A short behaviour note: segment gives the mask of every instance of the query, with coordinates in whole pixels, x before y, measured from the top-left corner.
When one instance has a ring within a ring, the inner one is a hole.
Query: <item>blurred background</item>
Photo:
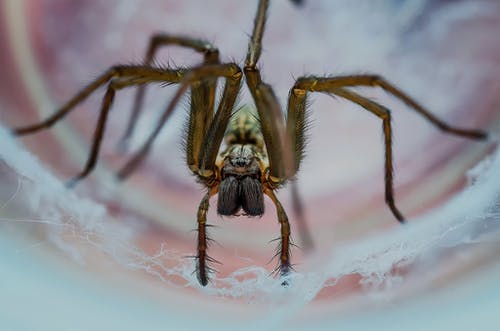
[[[0,5],[0,37],[2,74],[0,80],[0,182],[0,308],[0,325],[4,330],[173,329],[281,329],[338,329],[363,330],[371,328],[418,330],[492,328],[500,321],[496,314],[500,307],[498,278],[500,161],[496,145],[500,119],[500,44],[496,35],[500,25],[500,2],[483,0],[422,1],[307,1],[299,8],[284,0],[271,2],[260,65],[265,81],[273,85],[283,107],[295,79],[306,74],[331,75],[378,73],[393,82],[441,118],[458,127],[485,129],[495,137],[490,142],[476,142],[443,134],[403,104],[378,89],[359,88],[359,92],[389,107],[393,113],[396,203],[408,218],[408,225],[401,228],[384,203],[382,122],[352,104],[325,95],[311,94],[311,125],[307,155],[297,182],[314,245],[312,253],[295,248],[292,255],[296,270],[287,289],[269,274],[275,267],[273,240],[280,234],[274,208],[268,200],[263,218],[221,217],[215,214],[215,200],[208,218],[215,244],[209,254],[223,263],[207,288],[198,286],[191,257],[195,251],[196,210],[204,193],[186,168],[181,144],[188,103],[186,97],[160,135],[144,165],[125,183],[116,182],[113,175],[141,143],[174,93],[175,87],[150,86],[130,152],[119,152],[116,147],[124,131],[134,95],[132,89],[118,92],[110,117],[97,170],[73,190],[66,190],[62,184],[81,170],[86,159],[104,90],[99,90],[54,129],[20,139],[11,138],[7,128],[30,124],[52,113],[86,84],[114,64],[141,63],[151,34],[161,31],[206,39],[219,47],[222,61],[243,63],[257,2],[100,0],[83,1],[53,0],[27,1],[4,0]],[[175,47],[161,50],[157,63],[173,67],[197,65],[201,55]],[[301,245],[288,188],[278,193],[290,217],[294,242]],[[253,103],[244,86],[239,105]]]

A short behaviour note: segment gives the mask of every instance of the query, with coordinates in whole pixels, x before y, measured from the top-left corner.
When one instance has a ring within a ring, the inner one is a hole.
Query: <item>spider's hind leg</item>
[[[280,261],[279,269],[282,276],[286,275],[291,271],[290,254],[290,227],[285,210],[275,195],[274,190],[283,185],[292,175],[289,171],[293,163],[293,157],[288,138],[285,131],[285,123],[282,110],[271,86],[263,82],[257,64],[261,54],[263,33],[265,29],[266,16],[269,0],[260,0],[255,17],[252,35],[248,45],[247,55],[244,69],[247,85],[251,93],[256,106],[261,126],[261,130],[265,144],[269,163],[266,187],[263,192],[269,196],[275,205],[281,229],[279,257]]]

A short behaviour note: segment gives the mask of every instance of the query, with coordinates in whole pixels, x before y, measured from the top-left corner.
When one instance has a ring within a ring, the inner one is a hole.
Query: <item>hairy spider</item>
[[[385,141],[385,201],[398,221],[404,224],[404,217],[395,205],[393,190],[391,114],[389,109],[349,89],[358,86],[379,87],[402,101],[444,132],[472,139],[486,139],[487,133],[480,131],[452,127],[436,117],[396,86],[377,75],[317,76],[311,75],[298,78],[289,93],[286,118],[283,113],[271,86],[262,81],[258,65],[269,0],[260,0],[258,6],[244,67],[240,68],[236,63],[220,63],[218,49],[209,42],[178,35],[157,34],[151,37],[144,62],[140,65],[116,65],[107,70],[86,86],[51,116],[36,124],[13,129],[15,135],[31,134],[50,127],[61,119],[101,86],[107,83],[89,157],[83,170],[70,181],[70,185],[86,177],[93,169],[96,163],[108,116],[116,91],[131,86],[138,86],[131,117],[122,141],[127,141],[133,132],[142,105],[146,83],[179,84],[178,89],[145,143],[117,174],[122,180],[132,173],[146,156],[158,134],[171,115],[182,96],[190,89],[190,111],[185,144],[186,161],[189,169],[207,189],[198,208],[197,275],[200,285],[207,286],[209,270],[207,262],[213,261],[207,254],[207,214],[211,197],[218,194],[217,211],[219,215],[237,215],[242,209],[246,215],[257,216],[264,214],[264,194],[275,204],[281,229],[278,270],[283,277],[290,272],[290,227],[286,213],[274,192],[285,185],[288,180],[294,179],[300,167],[305,147],[305,132],[307,125],[307,97],[310,92],[319,92],[341,97],[360,106],[381,119]],[[204,55],[203,64],[191,68],[175,69],[156,66],[153,62],[158,49],[170,45],[184,46]],[[243,74],[257,109],[245,107],[235,111],[235,101],[240,90]],[[222,96],[216,107],[216,83],[221,77],[225,81]],[[224,139],[226,148],[220,149]]]

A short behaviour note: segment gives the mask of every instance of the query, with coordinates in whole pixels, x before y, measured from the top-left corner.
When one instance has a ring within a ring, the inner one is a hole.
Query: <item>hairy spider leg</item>
[[[197,217],[198,228],[197,229],[198,236],[196,262],[196,269],[195,269],[198,281],[202,286],[206,286],[209,280],[208,275],[212,270],[207,264],[207,260],[209,262],[213,260],[208,257],[207,253],[208,245],[207,235],[206,231],[207,223],[207,215],[209,207],[209,201],[212,196],[216,194],[216,189],[211,189],[205,194],[200,203],[198,208]]]
[[[177,35],[172,35],[161,33],[154,35],[150,38],[144,61],[144,65],[149,66],[153,65],[156,54],[161,47],[172,46],[178,46],[192,49],[197,52],[204,54],[203,64],[219,64],[219,52],[217,48],[208,41]],[[206,130],[212,118],[215,100],[216,79],[208,79],[199,82],[198,86],[191,86],[191,113],[198,111],[205,115],[200,119],[207,125]],[[134,131],[140,111],[142,107],[147,85],[140,85],[137,89],[134,99],[132,110],[126,130],[123,137],[120,142],[120,147],[126,150],[128,142]],[[198,124],[193,123],[190,116],[189,126]]]
[[[176,106],[182,96],[192,84],[207,78],[215,78],[222,77],[226,78],[223,93],[216,112],[206,132],[204,125],[189,125],[187,141],[192,141],[192,146],[186,146],[187,153],[188,167],[202,182],[210,184],[215,177],[215,161],[240,88],[241,76],[242,76],[240,68],[234,63],[224,64],[203,65],[186,71],[181,84],[175,95],[166,108],[153,131],[143,145],[118,173],[118,177],[122,179],[126,178],[142,161],[149,151],[154,141]],[[195,116],[203,116],[197,109]],[[195,151],[199,151],[199,155],[194,155]],[[193,164],[188,161],[193,159]],[[204,134],[198,134],[200,130]],[[196,120],[195,123],[201,123]]]
[[[399,89],[379,76],[375,75],[354,75],[350,76],[328,77],[319,77],[311,76],[299,78],[291,89],[289,95],[287,118],[287,132],[296,149],[295,155],[301,155],[304,148],[303,131],[306,109],[307,92],[319,92],[338,95],[357,104],[371,112],[383,120],[383,126],[385,141],[385,200],[394,215],[399,222],[404,223],[405,219],[395,205],[393,187],[392,152],[390,113],[386,108],[372,101],[344,88],[344,87],[367,86],[376,86],[380,87],[402,101],[444,132],[472,139],[482,140],[487,138],[487,133],[479,130],[470,130],[453,127],[436,117]],[[295,159],[296,172],[300,165],[300,159]]]
[[[240,69],[235,63],[228,64],[210,64],[191,69],[181,70],[172,70],[143,66],[114,66],[104,73],[74,96],[71,100],[47,119],[39,123],[12,130],[15,134],[20,135],[32,133],[49,128],[67,114],[99,87],[109,81],[108,87],[103,100],[101,109],[93,140],[92,149],[84,170],[69,183],[73,184],[87,176],[95,166],[105,128],[108,113],[114,99],[116,91],[129,86],[134,86],[147,83],[181,83],[175,96],[166,109],[157,125],[143,146],[119,172],[119,176],[123,178],[132,172],[144,158],[161,129],[169,118],[180,98],[190,86],[201,80],[222,77],[226,78],[223,94],[216,112],[208,128],[204,125],[190,125],[188,132],[188,139],[192,146],[187,146],[188,160],[194,160],[193,164],[188,162],[190,169],[209,190],[201,202],[198,211],[198,236],[197,273],[200,283],[205,286],[208,282],[206,261],[210,260],[206,253],[207,248],[206,225],[206,214],[208,210],[208,201],[211,196],[217,193],[218,185],[215,161],[239,91],[242,74]],[[193,123],[199,123],[196,116],[203,116],[197,109]],[[197,156],[194,151],[199,151]]]
[[[23,127],[12,129],[13,133],[17,136],[35,133],[41,130],[49,128],[63,118],[73,110],[91,94],[101,86],[109,82],[108,87],[103,99],[97,125],[93,137],[92,147],[84,169],[67,184],[71,186],[88,175],[93,169],[96,163],[106,123],[109,110],[113,102],[116,91],[127,86],[154,82],[159,83],[171,83],[180,82],[184,74],[184,70],[172,70],[156,68],[141,65],[139,66],[118,65],[110,68],[89,84],[80,91],[57,111],[46,119],[38,123]]]
[[[487,139],[488,135],[485,131],[477,130],[465,129],[452,126],[437,117],[396,86],[378,75],[349,75],[345,76],[328,77],[308,76],[298,78],[292,90],[296,88],[310,92],[320,92],[329,93],[330,90],[340,87],[353,87],[360,86],[379,87],[393,96],[402,101],[409,107],[421,115],[438,128],[447,133],[456,135],[472,139]]]
[[[277,215],[281,228],[279,259],[279,265],[280,273],[283,277],[288,274],[291,268],[290,259],[290,227],[286,213],[284,209],[274,193],[274,190],[282,186],[288,177],[286,172],[293,160],[292,151],[285,132],[285,124],[281,108],[271,86],[262,81],[259,69],[256,66],[261,54],[263,33],[265,28],[266,14],[269,4],[269,0],[261,0],[258,5],[257,12],[254,22],[254,26],[248,49],[244,70],[247,85],[251,93],[255,103],[260,120],[262,133],[266,147],[269,161],[269,172],[267,176],[267,182],[263,183],[265,187],[264,192],[272,201],[276,207]]]
[[[119,178],[125,178],[137,167],[147,154],[157,136],[173,111],[181,97],[192,84],[204,79],[222,77],[226,78],[223,94],[215,114],[206,132],[204,125],[195,119],[194,123],[199,123],[203,125],[190,125],[188,131],[188,141],[192,141],[192,146],[186,146],[188,167],[208,189],[199,206],[197,216],[198,227],[197,266],[196,271],[199,282],[205,287],[208,283],[208,273],[210,269],[207,265],[207,261],[214,261],[207,254],[206,216],[208,211],[210,197],[217,193],[220,180],[216,165],[216,159],[238,95],[242,74],[240,68],[235,64],[215,64],[213,65],[205,65],[189,70],[185,75],[180,87],[164,112],[153,131],[140,149],[118,173]],[[191,117],[202,116],[197,108],[196,113]],[[199,151],[199,155],[194,155],[194,151]],[[189,163],[189,160],[194,160],[194,163]]]

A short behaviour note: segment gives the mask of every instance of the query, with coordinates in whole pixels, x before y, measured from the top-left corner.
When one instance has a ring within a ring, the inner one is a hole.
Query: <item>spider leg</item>
[[[96,128],[94,132],[92,145],[90,153],[84,168],[80,173],[67,182],[67,187],[72,187],[79,181],[88,176],[95,166],[103,137],[109,111],[112,105],[116,92],[121,89],[131,86],[142,84],[146,81],[149,83],[156,81],[151,78],[147,78],[148,74],[145,72],[140,77],[124,78],[116,78],[111,80],[104,96]],[[176,83],[183,74],[183,70],[170,70],[170,77],[162,79],[158,82]]]
[[[261,53],[263,32],[264,32],[266,19],[266,12],[269,4],[269,0],[260,0],[255,18],[253,32],[248,46],[248,50],[244,69],[247,85],[253,97],[258,113],[269,162],[269,167],[268,182],[266,182],[264,191],[271,199],[276,207],[279,222],[281,226],[280,259],[280,271],[281,275],[286,275],[290,270],[290,254],[289,250],[290,242],[290,227],[286,213],[284,209],[274,193],[274,190],[278,188],[288,178],[287,169],[290,168],[293,159],[287,138],[285,128],[285,123],[282,111],[277,98],[274,93],[272,87],[262,81],[259,69],[256,66]]]
[[[197,214],[198,228],[197,266],[196,270],[198,279],[202,286],[206,286],[208,282],[207,251],[206,218],[209,206],[209,198],[218,192],[218,184],[216,180],[215,161],[240,87],[241,75],[240,69],[234,64],[220,65],[203,66],[192,71],[190,76],[186,76],[185,80],[177,92],[154,131],[142,148],[132,160],[119,172],[119,176],[125,177],[134,169],[145,156],[156,136],[181,96],[192,82],[204,77],[216,77],[221,76],[226,77],[226,81],[223,94],[217,110],[206,133],[202,122],[193,121],[202,125],[189,125],[188,141],[192,141],[193,147],[187,146],[187,159],[189,168],[210,189],[200,203]],[[193,151],[200,151],[199,156],[195,155]],[[190,116],[199,117],[199,110],[196,114]],[[191,164],[189,160],[196,160]]]
[[[483,131],[466,129],[451,126],[431,113],[412,98],[400,89],[380,76],[376,75],[349,75],[351,76],[327,77],[318,77],[312,76],[299,78],[296,82],[294,89],[306,90],[310,92],[325,92],[327,93],[333,89],[340,87],[365,86],[379,87],[403,102],[425,118],[434,125],[443,131],[450,134],[461,136],[466,138],[482,140],[488,137],[487,133]]]
[[[270,85],[264,83],[260,81],[260,75],[259,70],[247,71],[245,67],[245,72],[247,79],[247,84],[254,98],[261,125],[261,129],[264,140],[269,161],[269,178],[277,187],[289,177],[288,173],[293,161],[291,153],[289,140],[285,133],[285,122],[281,107]]]
[[[269,4],[269,0],[260,0],[258,6],[257,12],[254,21],[254,26],[251,38],[248,47],[247,55],[245,63],[245,69],[254,70],[260,56],[262,48],[262,39],[266,21],[266,15]]]
[[[191,85],[203,79],[214,79],[225,76],[226,80],[223,95],[212,121],[206,133],[204,123],[200,126],[190,125],[188,135],[188,141],[192,141],[192,146],[187,148],[189,168],[209,187],[209,192],[205,195],[200,204],[197,215],[198,221],[198,235],[197,274],[201,285],[205,286],[208,281],[207,271],[209,270],[206,263],[209,258],[206,254],[207,247],[206,224],[206,215],[208,210],[210,197],[217,193],[218,186],[215,162],[223,137],[239,91],[242,73],[237,64],[216,64],[214,65],[205,65],[186,71],[170,71],[173,77],[154,80],[143,71],[142,75],[111,81],[103,101],[101,113],[96,131],[91,155],[85,169],[79,176],[75,177],[74,182],[86,176],[92,169],[95,163],[103,133],[107,115],[116,90],[130,86],[155,81],[178,82],[182,78],[181,85],[146,142],[133,158],[126,164],[118,174],[120,178],[126,177],[137,167],[147,154],[161,129],[170,116],[181,97]],[[195,115],[191,114],[195,119],[202,114],[197,109]],[[198,159],[193,165],[189,163],[189,159]],[[199,156],[192,155],[195,151],[200,151]]]
[[[208,210],[210,197],[216,194],[218,190],[218,183],[215,179],[216,175],[216,158],[233,109],[236,98],[240,88],[241,76],[241,70],[237,67],[233,67],[233,71],[231,76],[227,76],[222,97],[217,110],[212,121],[202,136],[200,132],[204,127],[202,122],[193,126],[190,121],[188,136],[188,142],[192,140],[193,146],[190,151],[188,145],[187,154],[188,166],[207,187],[211,187],[200,203],[197,215],[198,223],[198,235],[197,276],[199,281],[202,286],[206,286],[208,282],[207,252],[206,217]],[[195,163],[189,163],[189,160],[195,160]],[[200,151],[197,156],[194,151]]]
[[[290,257],[290,237],[291,233],[290,226],[287,215],[283,207],[278,199],[275,194],[273,190],[267,189],[264,193],[271,199],[274,204],[276,208],[278,220],[281,226],[280,241],[279,260],[280,258],[279,268],[281,276],[285,276],[289,273],[291,268]]]
[[[393,181],[392,158],[392,141],[391,118],[390,111],[384,107],[368,99],[363,97],[358,94],[343,88],[334,88],[327,91],[329,93],[334,94],[349,100],[357,104],[383,120],[383,128],[385,143],[385,200],[394,215],[399,222],[404,223],[404,217],[396,207],[394,202]],[[303,129],[305,125],[306,91],[296,88],[292,88],[289,100],[287,131],[295,145],[297,157],[295,161],[297,171],[300,164],[300,156],[304,146],[303,138],[304,134]]]
[[[103,99],[98,122],[93,137],[92,148],[83,171],[73,178],[67,185],[71,186],[88,175],[93,169],[96,163],[106,123],[109,110],[113,102],[116,91],[127,86],[155,82],[165,82],[172,83],[179,82],[183,75],[184,70],[172,70],[162,69],[144,66],[129,66],[119,65],[111,68],[101,75],[95,80],[85,87],[57,111],[46,119],[38,123],[24,127],[17,128],[13,129],[13,133],[17,135],[22,135],[35,133],[41,130],[49,128],[73,110],[93,92],[102,85],[109,81],[108,87]]]
[[[200,129],[196,126],[190,126],[188,134],[188,143],[191,139],[193,146],[187,148],[187,154],[188,165],[191,170],[203,180],[207,180],[215,175],[214,167],[217,154],[219,148],[231,113],[240,87],[241,71],[239,67],[234,63],[225,64],[203,65],[187,71],[184,76],[182,82],[175,95],[165,110],[153,131],[140,149],[125,165],[118,173],[118,178],[123,179],[130,175],[142,161],[149,151],[154,141],[175,108],[181,97],[192,84],[198,81],[208,78],[213,78],[224,77],[226,80],[223,96],[219,104],[218,109],[207,132],[203,140],[199,139],[204,136],[199,133]],[[193,151],[200,150],[199,159],[190,164],[189,159],[196,159]],[[222,120],[225,120],[225,126]],[[190,138],[192,136],[197,138]]]
[[[284,209],[274,193],[274,190],[278,188],[289,178],[288,173],[290,168],[293,163],[293,156],[289,147],[290,145],[285,134],[285,125],[283,115],[279,103],[270,86],[260,81],[260,74],[258,70],[248,71],[245,67],[245,72],[247,79],[247,83],[254,98],[261,124],[261,130],[263,135],[269,162],[269,172],[264,191],[271,199],[276,206],[278,221],[281,225],[280,250],[279,254],[280,258],[280,263],[279,268],[281,276],[285,276],[289,273],[291,268],[290,259],[290,227],[286,213]],[[286,285],[285,281],[282,285]]]
[[[269,0],[260,0],[258,6],[251,38],[249,42],[246,60],[244,69],[247,85],[252,95],[258,112],[259,118],[269,160],[270,179],[276,187],[283,183],[288,177],[289,169],[293,160],[288,137],[285,133],[285,124],[282,111],[277,98],[274,93],[272,87],[262,81],[259,69],[256,66],[261,53],[263,33],[265,29],[266,18],[266,14],[269,4]]]
[[[280,257],[280,263],[279,267],[281,276],[287,275],[291,269],[290,258],[290,227],[286,213],[284,209],[274,193],[274,190],[280,187],[290,176],[294,158],[292,154],[291,144],[286,134],[284,118],[279,103],[270,86],[260,81],[260,74],[257,69],[249,70],[245,66],[245,72],[247,80],[247,84],[254,98],[261,124],[261,130],[263,135],[269,162],[269,172],[265,192],[271,199],[275,205],[277,210],[278,220],[281,226]],[[286,285],[285,281],[282,285]]]
[[[78,93],[59,109],[46,119],[34,124],[26,126],[11,129],[12,133],[18,136],[35,133],[44,129],[48,129],[72,111],[79,104],[84,101],[87,97],[113,78],[136,77],[137,84],[143,84],[149,82],[178,82],[182,76],[183,70],[170,70],[154,68],[145,66],[123,65],[118,65],[110,68],[89,84],[82,89]]]
[[[470,130],[453,127],[449,125],[435,116],[402,91],[379,76],[375,75],[353,75],[351,76],[325,77],[308,76],[299,78],[291,89],[289,95],[287,119],[287,137],[294,149],[295,161],[295,167],[291,173],[298,171],[303,154],[305,142],[307,92],[319,92],[337,95],[356,103],[383,119],[386,150],[385,163],[386,202],[399,222],[404,223],[404,218],[394,204],[392,164],[392,147],[390,113],[386,108],[342,87],[367,86],[378,86],[401,100],[424,117],[433,124],[445,132],[472,139],[487,139],[487,133],[479,130]]]
[[[201,180],[205,180],[209,174],[214,169],[217,156],[229,122],[241,85],[242,74],[240,68],[234,65],[226,77],[223,93],[216,112],[202,139],[201,138],[193,138],[193,159],[197,159],[196,165],[188,164],[192,171],[197,171]],[[189,135],[195,135],[196,128],[190,128]],[[199,155],[194,154],[195,150],[199,150]]]
[[[375,102],[347,89],[340,88],[330,92],[359,105],[381,119],[383,122],[383,130],[385,146],[385,200],[393,214],[400,223],[405,223],[405,218],[397,208],[395,204],[394,197],[392,150],[392,139],[391,116],[390,111],[386,108]]]
[[[90,153],[84,168],[80,173],[67,182],[67,187],[72,187],[79,181],[84,178],[94,169],[97,159],[101,144],[104,131],[108,116],[109,110],[113,102],[116,92],[116,88],[113,79],[109,84],[106,92],[103,98],[98,120],[94,133],[92,145]]]
[[[209,269],[207,266],[207,247],[208,249],[207,240],[206,226],[207,218],[207,214],[209,207],[209,201],[210,197],[216,194],[217,190],[209,190],[202,199],[198,208],[197,216],[198,230],[198,240],[196,260],[197,264],[196,270],[197,276],[199,282],[202,286],[206,286],[208,283],[208,276],[207,272]]]
[[[101,86],[107,82],[116,75],[116,68],[112,68],[105,72],[92,82],[86,86],[80,91],[71,99],[58,110],[53,114],[46,119],[38,123],[26,126],[15,128],[12,129],[12,133],[17,136],[19,136],[34,133],[44,129],[48,129],[53,125],[60,120],[72,110],[80,103]]]
[[[204,55],[204,59],[203,64],[215,64],[219,63],[219,52],[217,48],[210,43],[206,41],[183,36],[163,34],[155,34],[150,39],[148,48],[145,56],[144,65],[149,66],[153,64],[155,56],[160,47],[168,46],[172,45],[190,48]],[[208,79],[202,81],[196,86],[192,86],[191,95],[191,113],[195,109],[205,108],[203,112],[206,118],[203,123],[210,123],[215,100],[216,79]],[[125,133],[120,143],[122,147],[126,147],[128,141],[132,135],[136,125],[138,116],[143,104],[144,97],[147,85],[139,85],[133,103],[132,111]],[[190,119],[190,126],[192,124]]]

